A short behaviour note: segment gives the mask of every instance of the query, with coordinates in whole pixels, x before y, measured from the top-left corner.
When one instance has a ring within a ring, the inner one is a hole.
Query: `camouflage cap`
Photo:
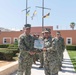
[[[60,34],[60,31],[57,31],[56,34]]]
[[[25,23],[24,28],[31,28],[31,24],[26,24]]]
[[[42,33],[43,35],[44,31],[42,31]]]
[[[49,28],[45,28],[50,32],[51,32],[51,29]]]
[[[51,32],[50,28],[46,28],[45,27],[44,32],[49,32],[47,33]]]

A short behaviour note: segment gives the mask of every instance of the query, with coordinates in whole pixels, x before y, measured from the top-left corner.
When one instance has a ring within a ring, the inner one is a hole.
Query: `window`
[[[66,38],[66,45],[72,45],[72,39],[73,38],[70,37]]]
[[[11,38],[9,37],[4,37],[3,40],[3,44],[11,44]]]
[[[5,38],[4,41],[5,44],[7,42]]]

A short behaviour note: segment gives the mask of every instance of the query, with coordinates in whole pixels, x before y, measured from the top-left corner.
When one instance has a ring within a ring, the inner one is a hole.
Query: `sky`
[[[50,10],[46,10],[45,8],[44,13],[44,15],[50,12],[50,16],[48,18],[44,18],[44,26],[53,26],[55,30],[57,25],[58,25],[60,30],[65,29],[65,30],[67,29],[71,29],[70,27],[70,23],[73,22],[75,22],[76,24],[76,0],[44,0],[44,7],[52,9]],[[21,12],[22,10],[26,8],[26,0],[0,0],[0,27],[2,27],[10,29],[18,30],[22,29],[25,23],[26,19],[25,16],[26,18],[26,11]],[[28,0],[28,7],[32,7],[27,10],[30,10],[29,15],[27,19],[28,19],[27,23],[31,24],[33,27],[36,26],[42,26],[42,9],[38,8],[35,7],[37,6],[41,6],[42,8],[42,0]],[[33,17],[33,21],[31,18],[32,15],[35,10],[37,11],[37,14]],[[76,25],[75,28],[76,30]]]

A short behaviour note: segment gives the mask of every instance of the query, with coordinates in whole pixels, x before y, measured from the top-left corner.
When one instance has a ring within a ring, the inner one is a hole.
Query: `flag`
[[[36,9],[33,14],[34,17],[37,13]]]
[[[22,12],[26,10],[25,8],[24,10],[20,11]]]
[[[49,17],[50,13],[49,13],[45,15],[44,14],[43,18]]]
[[[33,21],[33,17],[37,14],[37,11],[35,10],[31,18]]]
[[[28,10],[26,14],[26,16],[30,16],[29,15],[30,10]]]
[[[58,29],[59,27],[57,24],[56,28]]]

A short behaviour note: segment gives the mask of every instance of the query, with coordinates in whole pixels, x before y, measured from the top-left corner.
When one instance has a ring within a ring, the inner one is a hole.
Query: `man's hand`
[[[45,48],[41,49],[44,51],[47,51],[47,49]]]
[[[29,54],[31,55],[33,55],[37,52],[34,52],[30,51]]]

